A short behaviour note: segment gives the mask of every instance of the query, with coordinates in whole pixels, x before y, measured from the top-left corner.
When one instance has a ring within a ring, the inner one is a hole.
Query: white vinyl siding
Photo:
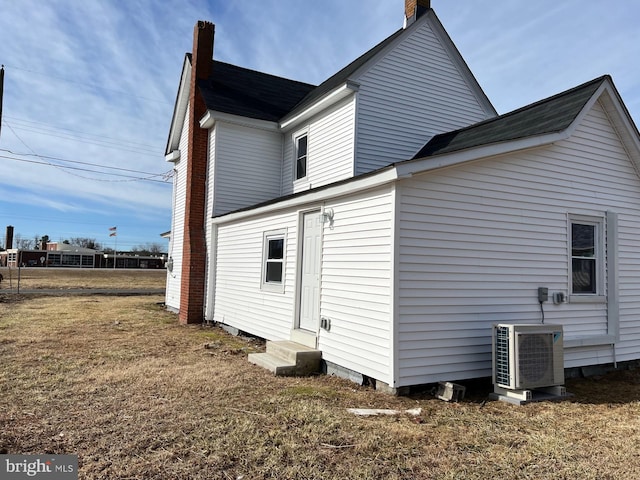
[[[362,174],[396,162],[411,158],[435,134],[457,129],[488,118],[490,114],[483,109],[468,82],[463,76],[436,32],[427,21],[418,29],[357,80],[361,85],[358,93],[357,154],[356,174]]]
[[[304,129],[297,128],[294,132],[285,133],[284,163],[283,174],[283,194],[295,193],[324,185],[353,176],[354,115],[355,111],[355,100],[353,96],[340,102],[327,110],[312,118]],[[294,141],[304,131],[308,134],[307,157],[307,175],[303,178],[295,181],[295,156]]]
[[[293,317],[296,270],[297,221],[298,215],[295,210],[218,226],[214,320],[269,340],[278,340],[289,339],[290,331],[293,326]],[[264,234],[274,230],[286,233],[284,267],[282,288],[275,292],[261,289],[262,281]]]
[[[212,250],[212,230],[209,219],[214,215],[215,182],[216,162],[215,164],[216,154],[216,142],[218,125],[216,123],[208,132],[208,140],[209,144],[207,157],[208,165],[207,165],[205,213],[205,244],[208,254],[208,259],[205,266],[205,297],[204,301],[205,311],[205,317],[210,321],[212,308],[211,301],[211,297],[208,293],[210,283],[214,277],[214,272],[211,271],[214,254]]]
[[[168,252],[169,257],[173,259],[173,268],[171,272],[167,271],[167,278],[165,298],[165,302],[168,307],[175,310],[179,310],[180,306],[180,287],[182,267],[182,262],[184,227],[186,188],[186,175],[188,144],[188,127],[189,109],[187,106],[187,111],[184,120],[180,136],[179,146],[180,154],[180,160],[176,163],[173,180],[173,191],[171,229],[171,234]]]
[[[282,157],[282,135],[279,133],[221,122],[216,122],[215,143],[215,178],[213,215],[217,216],[235,210],[257,204],[280,196],[281,161]]]
[[[570,237],[568,214],[579,214],[605,218],[607,210],[618,214],[618,237],[621,341],[616,351],[618,361],[637,357],[637,346],[640,341],[640,323],[637,319],[640,270],[640,252],[636,246],[640,234],[640,181],[601,106],[597,103],[570,138],[555,145],[452,168],[401,183],[399,291],[399,386],[490,375],[491,361],[490,332],[492,323],[530,322],[539,323],[541,319],[536,287],[548,286],[550,295],[555,292],[568,293],[570,268],[567,247]],[[544,304],[546,322],[564,324],[565,339],[607,335],[607,303],[570,303],[555,305],[551,301]],[[565,348],[565,367],[613,362],[613,350],[608,344],[585,348]]]
[[[321,316],[331,320],[331,331],[320,330],[319,345],[324,359],[379,380],[392,384],[392,276],[393,194],[388,186],[382,190],[363,194],[327,204],[334,212],[333,224],[325,223],[323,228],[321,283]]]

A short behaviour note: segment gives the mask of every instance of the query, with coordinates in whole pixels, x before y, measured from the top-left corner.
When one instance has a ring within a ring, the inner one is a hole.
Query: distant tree
[[[134,246],[131,252],[134,253],[146,255],[158,255],[164,253],[164,249],[162,244],[156,243],[154,242],[150,242],[143,245]]]
[[[74,245],[79,247],[92,249],[97,250],[102,250],[102,246],[95,238],[79,237],[72,237],[62,243]]]
[[[34,242],[32,239],[28,239],[24,238],[20,234],[16,234],[14,238],[14,240],[15,248],[23,250],[29,250],[33,248]]]
[[[62,243],[68,245],[70,245],[71,244],[69,240],[65,239]]]

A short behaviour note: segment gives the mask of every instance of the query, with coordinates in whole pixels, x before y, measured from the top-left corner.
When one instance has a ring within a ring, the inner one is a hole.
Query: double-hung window
[[[585,217],[571,216],[570,221],[570,238],[571,274],[570,278],[571,286],[570,291],[572,295],[602,295],[604,291],[604,247],[603,220],[595,217]]]
[[[294,142],[295,144],[295,179],[298,180],[307,176],[308,136],[305,134],[295,138]]]
[[[263,289],[278,291],[284,291],[284,270],[285,248],[286,236],[284,231],[278,231],[274,232],[268,232],[264,234],[263,251],[263,257],[262,280],[261,284]]]

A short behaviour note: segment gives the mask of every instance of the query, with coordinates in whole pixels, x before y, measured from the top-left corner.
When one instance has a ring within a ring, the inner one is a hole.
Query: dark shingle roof
[[[511,112],[470,126],[462,129],[434,136],[413,158],[420,158],[457,151],[465,149],[562,131],[569,127],[591,97],[606,79],[610,80],[610,76],[603,76],[564,92]]]
[[[222,62],[214,61],[212,74],[209,79],[199,81],[198,86],[202,94],[208,109],[251,118],[270,121],[276,121],[286,114],[310,92],[316,86],[247,69]]]
[[[402,28],[371,49],[318,86],[279,77],[247,69],[223,62],[214,61],[213,72],[209,79],[198,83],[208,109],[257,119],[273,121],[279,120],[294,109],[304,108],[335,88],[347,81],[350,76],[402,33]]]

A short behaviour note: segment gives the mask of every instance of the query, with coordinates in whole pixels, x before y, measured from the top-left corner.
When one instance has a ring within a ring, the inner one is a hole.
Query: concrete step
[[[259,365],[267,369],[276,375],[285,376],[300,376],[309,375],[320,371],[322,352],[294,342],[286,341],[268,341],[266,347],[266,353],[254,354],[249,354],[249,362]]]
[[[317,350],[295,342],[287,340],[280,341],[268,341],[266,345],[266,352],[284,359],[293,364],[297,364],[301,361],[320,361],[322,355],[321,351]]]
[[[296,376],[296,364],[291,364],[281,358],[268,353],[253,353],[248,355],[248,361],[251,363],[266,369],[277,376]]]

